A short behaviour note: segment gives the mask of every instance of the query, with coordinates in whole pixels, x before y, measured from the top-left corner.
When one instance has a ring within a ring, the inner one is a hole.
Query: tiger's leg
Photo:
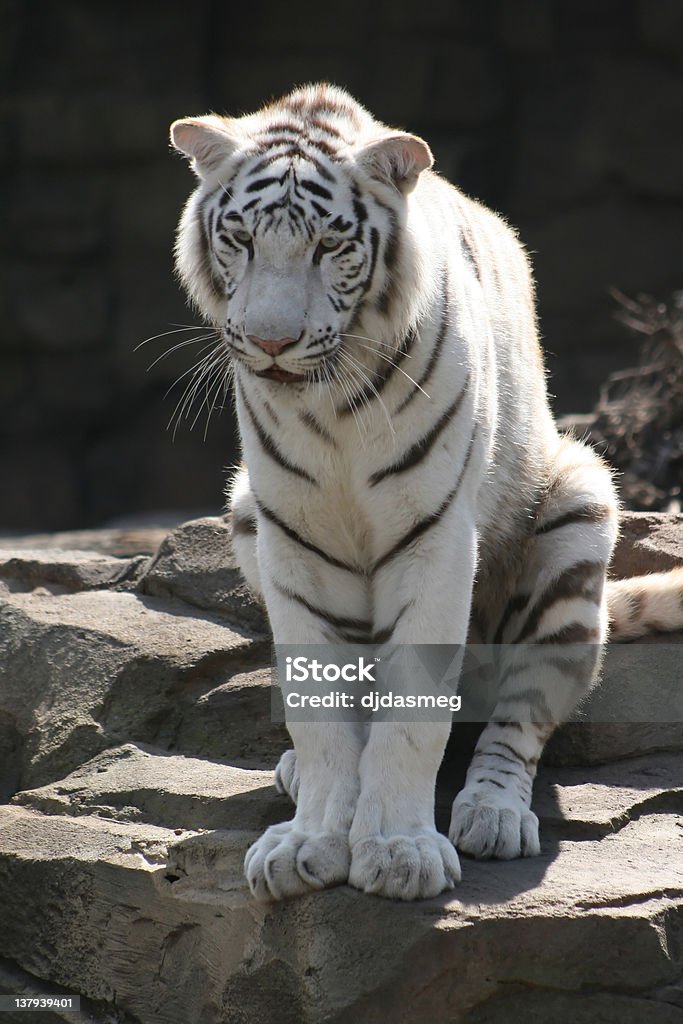
[[[257,511],[255,498],[251,488],[247,467],[242,465],[231,482],[228,503],[232,518],[232,547],[240,569],[247,583],[256,596],[263,599],[262,587],[257,559]]]
[[[438,719],[432,714],[421,721],[373,721],[359,765],[360,793],[350,833],[351,853],[350,885],[368,893],[407,900],[433,897],[460,881],[460,864],[450,841],[436,830],[434,812],[436,776],[451,729],[450,717]],[[476,531],[469,513],[455,505],[418,541],[402,548],[394,562],[375,573],[375,607],[382,623],[396,622],[387,643],[398,646],[409,662],[413,643],[458,645],[464,654],[476,560]],[[414,680],[408,672],[398,677],[398,686],[405,679],[409,693],[414,691]]]
[[[609,471],[596,454],[577,442],[564,441],[558,450],[546,499],[539,512],[524,567],[491,640],[495,644],[501,644],[498,700],[492,718],[478,741],[464,787],[454,802],[449,836],[460,850],[478,858],[530,856],[540,853],[537,818],[530,809],[533,780],[543,747],[556,726],[568,717],[596,681],[607,628],[607,611],[604,591],[605,575],[617,533],[617,505]]]
[[[361,723],[341,720],[295,721],[291,715],[286,722],[297,753],[289,752],[284,763],[292,769],[287,778],[297,775],[296,810],[292,820],[271,826],[247,851],[244,870],[253,895],[260,900],[277,900],[346,882],[350,865],[349,831],[356,806],[359,789],[358,767],[365,737]],[[301,547],[258,509],[258,567],[275,644],[322,646],[340,640],[333,633],[342,622],[350,624],[350,609],[359,607],[366,588],[365,580],[340,566],[328,566],[314,554],[302,553]]]
[[[250,588],[256,596],[263,600],[261,582],[257,559],[257,509],[254,495],[250,485],[247,467],[242,465],[231,482],[228,505],[231,513],[231,537],[233,550],[240,569]],[[275,786],[280,793],[286,794],[296,803],[299,787],[299,774],[294,750],[288,750],[283,753],[275,773]]]

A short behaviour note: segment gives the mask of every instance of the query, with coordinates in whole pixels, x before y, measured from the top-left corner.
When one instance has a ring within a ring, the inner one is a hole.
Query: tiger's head
[[[189,158],[200,182],[181,216],[176,247],[176,266],[184,287],[205,318],[219,329],[237,365],[261,377],[287,383],[321,379],[326,365],[334,362],[351,338],[370,334],[382,344],[395,344],[397,331],[408,329],[411,316],[400,283],[409,278],[413,290],[421,272],[415,246],[411,245],[407,197],[433,160],[427,143],[415,136],[386,128],[341,89],[321,84],[302,88],[255,114],[233,119],[212,115],[175,121],[171,127],[171,144]]]

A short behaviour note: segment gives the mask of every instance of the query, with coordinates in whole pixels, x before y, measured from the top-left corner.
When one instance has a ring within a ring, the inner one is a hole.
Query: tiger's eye
[[[246,244],[250,242],[252,237],[250,232],[245,229],[239,229],[234,232],[235,239],[241,243]]]
[[[340,246],[342,240],[335,236],[331,235],[327,235],[320,238],[320,247],[326,250],[332,250]]]

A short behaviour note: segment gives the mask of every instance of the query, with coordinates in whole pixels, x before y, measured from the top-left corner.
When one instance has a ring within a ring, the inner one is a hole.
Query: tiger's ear
[[[176,120],[170,127],[170,136],[171,144],[191,160],[193,169],[200,178],[206,177],[220,166],[239,146],[238,140],[230,133],[228,123],[215,115],[208,115],[204,117]]]
[[[420,173],[433,165],[433,156],[427,142],[416,136],[402,133],[386,137],[365,146],[358,154],[357,161],[371,176],[389,182],[398,188],[402,193],[407,194],[415,187]]]

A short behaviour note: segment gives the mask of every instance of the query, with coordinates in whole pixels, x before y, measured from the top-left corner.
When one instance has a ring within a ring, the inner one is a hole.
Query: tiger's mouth
[[[293,373],[275,365],[260,371],[255,371],[258,377],[285,383],[303,382],[307,379],[306,375]]]

